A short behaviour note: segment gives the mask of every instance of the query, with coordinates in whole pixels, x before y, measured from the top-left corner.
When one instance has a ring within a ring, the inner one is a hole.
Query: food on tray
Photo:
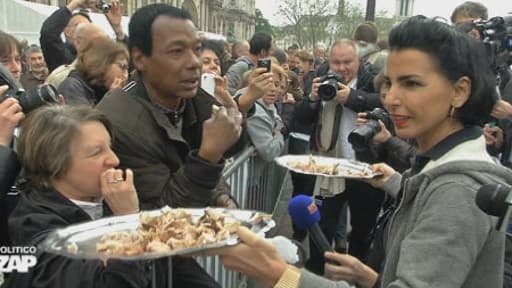
[[[203,245],[222,241],[228,239],[231,233],[234,233],[240,223],[232,219],[227,219],[226,216],[211,209],[207,208],[201,218],[195,223],[191,214],[183,209],[172,209],[165,207],[161,215],[156,216],[152,216],[146,213],[141,213],[139,217],[140,225],[136,231],[117,232],[104,235],[96,246],[96,250],[101,253],[108,255],[131,256],[140,255],[147,252],[154,253],[165,253],[174,250],[203,246]]]
[[[319,163],[311,154],[308,161],[300,161],[298,160],[288,161],[287,164],[290,168],[300,171],[308,173],[321,174],[335,176],[343,176],[364,177],[369,176],[369,171],[363,170],[359,170],[339,165],[341,163]]]

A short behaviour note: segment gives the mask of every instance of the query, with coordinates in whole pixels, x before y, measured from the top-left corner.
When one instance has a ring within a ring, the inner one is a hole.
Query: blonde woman
[[[124,45],[115,42],[107,38],[102,38],[94,41],[83,53],[77,60],[76,69],[70,73],[68,77],[62,82],[58,88],[59,93],[64,96],[66,104],[71,105],[78,105],[83,104],[91,106],[95,106],[109,90],[122,87],[126,83],[128,76],[128,64],[129,58],[127,50]]]

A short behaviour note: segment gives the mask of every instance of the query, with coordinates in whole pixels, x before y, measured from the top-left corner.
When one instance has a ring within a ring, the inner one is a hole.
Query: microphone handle
[[[311,238],[312,239],[314,244],[321,253],[323,255],[326,251],[333,252],[334,252],[334,250],[332,246],[327,240],[320,227],[318,224],[313,224],[309,230]]]

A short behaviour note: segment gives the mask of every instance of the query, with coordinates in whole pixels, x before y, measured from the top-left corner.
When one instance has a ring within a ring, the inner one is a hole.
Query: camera
[[[0,64],[0,85],[6,85],[9,87],[4,96],[0,96],[0,102],[7,98],[11,97],[17,99],[22,109],[23,113],[27,114],[33,110],[39,107],[48,103],[59,103],[58,95],[57,91],[53,86],[44,84],[37,87],[33,89],[26,91],[22,89],[20,84],[13,78],[11,74],[4,66]]]
[[[512,16],[508,16],[504,17],[495,17],[485,20],[467,23],[458,28],[463,32],[466,33],[474,29],[478,31],[481,40],[484,45],[488,57],[489,57],[491,64],[491,68],[495,74],[499,75],[500,71],[506,70],[508,66],[512,65]]]
[[[334,73],[330,73],[322,77],[320,81],[321,83],[318,89],[318,95],[321,101],[329,101],[333,99],[336,95],[338,91],[338,82],[343,82],[343,78],[339,75]]]
[[[392,127],[391,119],[388,113],[384,109],[380,108],[375,108],[372,112],[367,112],[367,116],[368,121],[367,123],[356,128],[350,133],[348,137],[348,141],[352,144],[354,151],[363,150],[368,147],[370,142],[373,138],[381,129],[378,120],[380,120],[388,127]]]
[[[97,8],[103,12],[104,14],[105,12],[105,14],[109,12],[111,8],[111,4],[107,3],[106,1],[102,1],[100,0],[97,5]]]
[[[257,62],[257,67],[260,68],[265,68],[267,69],[266,72],[270,72],[271,70],[271,60],[269,59],[259,59]]]

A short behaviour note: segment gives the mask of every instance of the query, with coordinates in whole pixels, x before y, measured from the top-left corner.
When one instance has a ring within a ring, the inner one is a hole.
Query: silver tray
[[[164,253],[146,253],[134,256],[112,255],[106,255],[96,251],[96,245],[100,240],[103,235],[114,232],[133,231],[139,227],[139,213],[122,216],[118,216],[103,218],[98,220],[70,226],[53,231],[39,246],[43,251],[68,257],[82,259],[112,259],[135,260],[146,260],[155,259],[177,255],[182,255],[200,252],[207,249],[224,247],[238,244],[238,237],[235,233],[225,240],[196,247],[174,250]],[[271,229],[276,225],[273,219],[256,224],[254,220],[260,214],[266,214],[255,211],[218,208],[208,208],[227,216],[231,220],[240,221],[242,225],[247,227],[254,232],[260,234],[265,233]],[[196,209],[181,209],[190,213],[195,222],[204,214],[204,208]],[[149,211],[143,211],[151,216],[157,216],[162,214],[163,209]],[[76,244],[78,248],[77,252],[70,251],[69,247]]]
[[[336,158],[310,155],[285,155],[274,159],[278,164],[292,171],[303,174],[339,178],[365,179],[369,179],[382,174],[378,173],[373,173],[369,164],[357,161],[340,158]],[[306,171],[293,167],[292,163],[309,163],[312,158],[317,163],[323,165],[329,165],[331,166],[338,165],[337,174],[328,174],[317,172]]]

